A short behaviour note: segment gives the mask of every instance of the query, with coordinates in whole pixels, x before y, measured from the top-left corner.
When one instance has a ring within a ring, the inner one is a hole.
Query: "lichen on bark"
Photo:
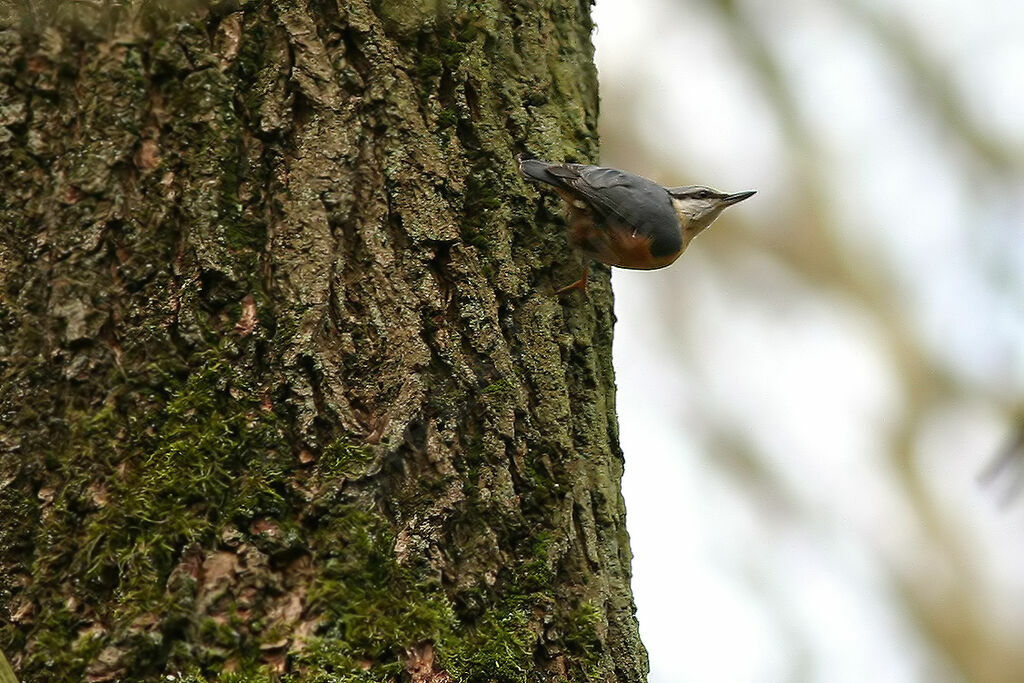
[[[597,100],[586,2],[239,0],[214,3],[24,3],[0,8],[0,359],[0,645],[25,680],[146,680],[179,673],[196,680],[641,681],[647,670],[633,615],[610,351],[613,318],[607,274],[596,275],[589,296],[551,297],[551,290],[576,274],[555,206],[519,180],[511,159],[524,149],[555,158],[594,159]]]

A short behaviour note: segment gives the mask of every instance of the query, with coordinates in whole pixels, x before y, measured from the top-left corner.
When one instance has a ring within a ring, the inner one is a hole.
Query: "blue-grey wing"
[[[522,164],[523,171],[528,177],[569,190],[580,197],[605,217],[614,218],[635,228],[642,229],[653,219],[657,222],[666,220],[674,221],[675,216],[666,190],[652,181],[637,175],[616,169],[578,164],[557,164],[530,160]]]
[[[560,164],[532,159],[519,159],[520,172],[528,179],[545,183],[565,190],[585,201],[588,206],[604,220],[629,228],[635,234],[650,237],[652,241],[652,251],[658,255],[676,252],[682,247],[682,237],[677,217],[667,191],[663,187],[644,177],[617,169],[572,163]]]
[[[578,195],[605,217],[627,225],[637,234],[651,237],[655,251],[665,253],[677,250],[681,245],[681,235],[677,218],[668,193],[663,187],[644,177],[621,170],[603,167],[575,164],[549,165],[545,172],[558,179],[560,185]]]

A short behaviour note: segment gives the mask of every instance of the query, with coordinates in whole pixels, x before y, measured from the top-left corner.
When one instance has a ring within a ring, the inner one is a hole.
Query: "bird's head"
[[[755,191],[750,191],[728,194],[703,186],[682,186],[667,189],[685,236],[691,239],[710,225],[724,209],[746,199],[755,194]]]

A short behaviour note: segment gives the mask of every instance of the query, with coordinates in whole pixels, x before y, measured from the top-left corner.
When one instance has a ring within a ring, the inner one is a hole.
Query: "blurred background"
[[[602,94],[602,163],[635,171],[668,185],[702,183],[727,191],[758,190],[757,196],[730,210],[669,269],[649,273],[615,270],[618,406],[626,465],[625,487],[640,630],[650,654],[652,683],[771,681],[1024,681],[1024,496],[1016,495],[1024,477],[1024,452],[1013,453],[1024,415],[1024,3],[1004,0],[597,0],[595,39]]]

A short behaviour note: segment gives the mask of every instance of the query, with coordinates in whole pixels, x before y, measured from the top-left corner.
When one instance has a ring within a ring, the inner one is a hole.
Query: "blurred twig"
[[[978,481],[984,486],[993,486],[1002,473],[1009,472],[1011,477],[1000,498],[1000,506],[1006,508],[1017,499],[1024,488],[1024,424],[1021,424],[1006,442],[989,465],[978,475]]]

